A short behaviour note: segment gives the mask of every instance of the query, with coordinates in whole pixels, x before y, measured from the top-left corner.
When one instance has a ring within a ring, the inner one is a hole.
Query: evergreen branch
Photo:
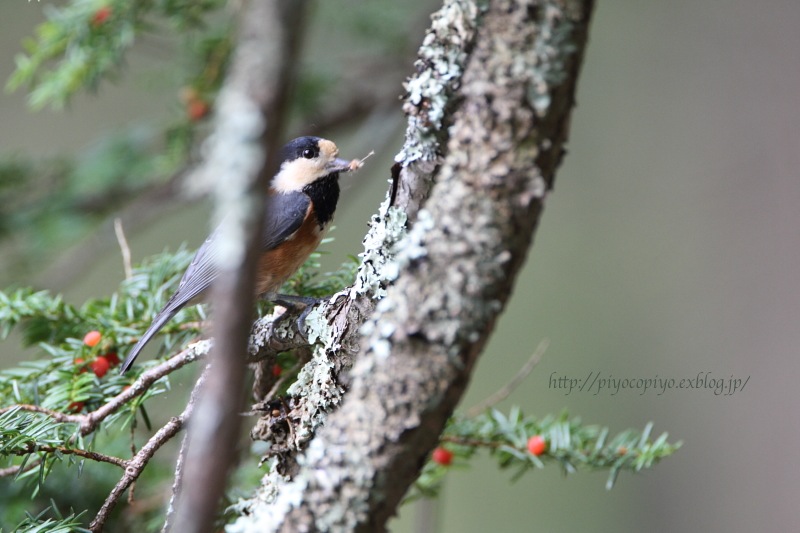
[[[0,416],[0,455],[26,455],[32,451],[31,447],[44,446],[59,446],[75,433],[76,424],[53,419],[40,412],[27,412],[23,409],[17,407],[12,409],[5,410]]]
[[[55,503],[51,501],[51,505],[44,509],[36,516],[26,513],[27,517],[12,530],[16,533],[90,533],[82,525],[81,517],[83,512],[76,514],[72,513],[66,517],[62,516]],[[56,518],[45,518],[45,514],[54,514]]]
[[[48,409],[38,405],[16,404],[4,408],[0,408],[0,415],[4,415],[11,412],[21,411],[44,414],[58,422],[65,423],[79,423],[83,420],[84,416],[80,415],[71,415],[58,411]],[[0,427],[3,427],[4,423],[0,419]]]
[[[55,357],[63,357],[52,365],[44,365],[35,375],[25,376],[29,379],[48,375],[56,368],[63,368],[65,363],[81,355],[84,348],[80,340],[87,331],[94,329],[103,332],[103,348],[111,349],[132,344],[136,339],[137,330],[136,325],[141,321],[143,327],[147,325],[171,293],[191,259],[192,254],[183,247],[176,252],[160,254],[152,257],[134,269],[132,277],[123,281],[118,292],[109,298],[88,300],[79,309],[64,302],[61,296],[54,296],[46,291],[35,291],[30,288],[18,289],[10,293],[0,291],[0,338],[5,337],[15,327],[21,327],[26,344],[44,343],[41,347]],[[188,315],[195,321],[202,317],[196,308],[182,311],[184,321]],[[181,331],[172,326],[165,328],[165,333]],[[178,336],[176,340],[181,341],[186,336]]]
[[[9,90],[14,90],[28,83],[32,89],[29,99],[32,107],[40,108],[48,104],[61,109],[79,89],[97,86],[102,79],[112,77],[118,70],[126,53],[140,36],[151,27],[150,16],[167,17],[176,29],[196,28],[201,25],[205,16],[223,4],[220,0],[156,2],[141,0],[133,1],[109,0],[102,7],[92,2],[73,0],[63,7],[51,7],[46,12],[47,20],[36,28],[36,38],[26,41],[27,54],[19,54],[16,58],[16,70],[6,85]]]
[[[0,291],[0,338],[5,338],[16,325],[25,320],[32,319],[62,324],[73,324],[79,316],[78,310],[64,302],[60,296],[53,297],[46,291],[35,291],[30,288],[23,288],[15,291],[10,295]]]
[[[92,460],[98,462],[105,462],[123,468],[127,467],[128,461],[117,457],[111,456],[97,452],[90,451],[77,448],[71,448],[61,445],[55,446],[43,444],[30,443],[25,447],[14,452],[16,455],[23,456],[31,453],[42,452],[53,454],[75,455],[82,458]]]
[[[77,456],[97,461],[110,463],[128,469],[130,462],[111,456],[68,446],[94,431],[120,409],[131,402],[135,398],[144,395],[157,381],[207,353],[210,343],[195,344],[164,362],[146,371],[130,386],[96,410],[82,415],[68,414],[35,405],[16,405],[0,409],[0,455],[14,455],[23,456],[36,452],[41,452],[56,456],[60,454]],[[1,469],[0,477],[15,476],[33,469],[41,463],[40,459]],[[139,458],[142,469],[149,458],[142,460],[141,451],[134,456]],[[31,413],[23,416],[20,413]]]
[[[495,410],[473,417],[456,416],[451,419],[440,441],[456,457],[469,460],[479,449],[487,449],[502,468],[517,468],[514,480],[532,468],[542,468],[549,462],[558,462],[565,473],[575,473],[578,469],[605,470],[609,472],[606,489],[612,488],[620,471],[625,470],[636,472],[651,467],[662,459],[672,455],[683,443],[668,443],[666,432],[653,441],[650,437],[653,425],[649,422],[642,431],[627,430],[608,440],[609,428],[592,425],[583,425],[579,418],[569,419],[566,412],[557,417],[549,416],[540,420],[530,417],[524,417],[518,407],[513,407],[507,415]],[[406,501],[421,497],[435,497],[447,468],[430,462],[414,485],[415,490]],[[543,439],[544,445],[540,450],[532,446],[533,439]]]

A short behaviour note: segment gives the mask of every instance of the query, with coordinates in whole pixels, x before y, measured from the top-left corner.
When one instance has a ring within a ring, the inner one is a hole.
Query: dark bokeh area
[[[463,407],[472,406],[508,382],[544,337],[551,343],[540,365],[500,408],[518,404],[529,414],[542,415],[566,410],[590,423],[608,425],[613,432],[654,422],[656,435],[666,431],[684,447],[651,471],[638,475],[622,474],[614,490],[605,491],[605,473],[580,473],[566,477],[555,467],[533,472],[514,483],[488,459],[478,459],[467,469],[453,468],[440,501],[424,512],[436,518],[440,532],[530,531],[792,531],[800,519],[795,500],[800,488],[794,443],[798,441],[794,377],[800,375],[798,319],[800,315],[800,179],[800,53],[800,4],[773,0],[757,3],[740,0],[724,4],[685,2],[600,2],[595,14],[566,157],[513,298],[481,360]],[[318,6],[306,51],[309,70],[322,85],[360,78],[380,93],[383,104],[359,122],[329,132],[348,159],[376,151],[362,172],[346,182],[333,243],[326,245],[324,263],[332,267],[359,250],[367,221],[384,195],[392,157],[402,144],[403,118],[397,99],[434,2],[397,3],[340,1]],[[129,57],[118,83],[103,83],[96,94],[80,95],[64,112],[26,110],[24,93],[0,95],[0,158],[12,154],[31,159],[91,151],[101,138],[133,130],[158,131],[168,116],[182,113],[177,96],[182,82],[173,65],[179,52],[170,40],[159,38],[140,44]],[[100,222],[69,248],[95,253],[66,284],[53,284],[47,273],[63,253],[12,277],[14,282],[61,290],[72,303],[111,293],[122,278],[122,262],[109,225]],[[135,261],[185,242],[197,247],[208,229],[207,209],[203,201],[178,201],[128,235]],[[568,391],[552,387],[553,378],[695,378],[701,373],[711,379],[748,379],[745,390],[717,395],[713,389]],[[0,3],[0,78],[8,79],[21,38],[30,34],[46,3]],[[376,23],[361,28],[371,46],[355,50],[341,22],[352,10],[371,9]],[[391,526],[394,532],[421,531],[416,507],[410,505]],[[0,345],[3,367],[35,353],[20,350],[13,337]],[[369,53],[388,57],[402,68],[378,69]],[[12,254],[16,247],[0,241],[0,255]],[[186,384],[176,386],[176,402],[184,397]]]

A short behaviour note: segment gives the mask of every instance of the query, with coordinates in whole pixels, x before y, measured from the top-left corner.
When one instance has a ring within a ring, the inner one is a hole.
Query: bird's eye
[[[313,149],[308,148],[304,150],[303,149],[302,156],[307,159],[311,159],[315,157],[315,153]]]

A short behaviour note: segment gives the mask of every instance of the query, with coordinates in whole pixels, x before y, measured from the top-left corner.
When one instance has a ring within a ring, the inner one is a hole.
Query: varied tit
[[[338,149],[333,142],[316,137],[307,136],[295,139],[283,147],[280,154],[282,163],[270,186],[266,199],[265,214],[262,237],[262,254],[257,268],[256,293],[281,302],[292,301],[292,297],[276,295],[276,291],[306,260],[319,244],[332,220],[340,192],[338,181],[339,173],[359,169],[360,161],[348,161],[338,158]],[[146,344],[178,311],[208,290],[217,276],[215,230],[198,250],[183,276],[177,289],[123,362],[121,372],[127,371]],[[294,297],[295,301],[304,299]]]

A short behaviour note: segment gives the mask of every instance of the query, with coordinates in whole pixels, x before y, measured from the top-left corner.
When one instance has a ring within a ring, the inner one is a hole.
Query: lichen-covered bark
[[[417,151],[413,131],[397,160],[406,168],[424,163],[439,166],[434,181],[403,183],[419,208],[413,225],[379,269],[390,281],[370,320],[360,329],[366,334],[350,376],[350,390],[299,459],[300,470],[293,480],[249,506],[249,514],[228,528],[232,531],[381,531],[420,468],[464,390],[473,367],[511,293],[516,276],[525,258],[566,140],[577,77],[587,36],[592,0],[535,1],[496,0],[480,11],[471,1],[449,1],[451,22],[475,22],[474,35],[462,44],[462,68],[439,103],[423,97],[405,107],[412,126],[422,113],[443,113],[439,126],[449,132],[426,132],[421,138],[426,142],[447,141],[433,152]],[[438,46],[435,35],[422,46]],[[396,208],[383,207],[389,217]],[[444,29],[439,36],[453,41]],[[420,197],[419,187],[431,191]]]

